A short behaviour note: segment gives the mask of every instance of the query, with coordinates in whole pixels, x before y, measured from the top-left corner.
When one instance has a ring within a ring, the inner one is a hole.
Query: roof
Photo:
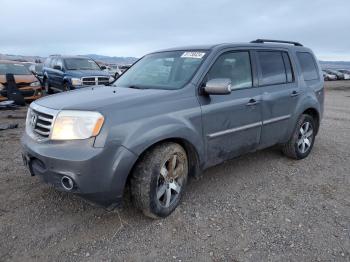
[[[284,41],[268,40],[271,41],[277,41],[275,42],[269,42],[265,40],[258,39],[248,43],[226,43],[207,45],[200,45],[186,46],[176,47],[165,49],[159,50],[155,52],[173,51],[188,50],[204,50],[223,49],[227,48],[244,47],[251,47],[270,48],[275,49],[273,48],[294,49],[303,49],[303,50],[307,49],[300,44],[296,42]]]

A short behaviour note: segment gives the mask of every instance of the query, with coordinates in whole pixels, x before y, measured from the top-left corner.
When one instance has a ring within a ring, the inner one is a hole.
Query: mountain
[[[122,57],[112,56],[114,57],[101,55],[93,54],[86,54],[88,55],[83,55],[83,56],[92,58],[93,59],[96,61],[98,61],[110,64],[132,64],[139,59],[135,57]]]
[[[350,61],[319,61],[322,68],[325,69],[350,69]]]
[[[95,60],[96,61],[105,63],[110,64],[117,64],[122,65],[127,64],[131,64],[138,60],[138,58],[134,57],[127,57],[109,56],[94,54],[86,54],[88,55],[83,55],[81,56],[89,57]],[[350,61],[319,61],[322,68],[327,69],[325,68],[332,69],[350,69]],[[46,57],[34,56],[13,55],[9,54],[0,54],[0,60],[3,59],[23,61],[28,61],[33,62],[37,60],[44,61]]]
[[[138,58],[134,57],[124,57],[112,56],[114,57],[101,55],[93,54],[89,54],[85,55],[80,56],[89,57],[96,61],[105,63],[110,64],[118,64],[120,65],[131,64],[138,60]],[[24,62],[28,61],[29,62],[34,62],[39,60],[43,62],[46,58],[47,57],[33,56],[16,55],[8,54],[0,54],[0,60],[14,60]]]

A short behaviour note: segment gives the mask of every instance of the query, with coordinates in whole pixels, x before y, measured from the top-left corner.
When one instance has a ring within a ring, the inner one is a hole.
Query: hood
[[[14,76],[16,83],[30,83],[38,81],[36,77],[34,75],[30,74],[31,75],[14,75]],[[8,82],[6,80],[6,75],[0,75],[0,83],[4,84],[4,83]]]
[[[108,86],[95,86],[93,87],[88,87],[71,91],[48,96],[35,101],[36,104],[46,107],[58,110],[66,109],[69,110],[95,110],[100,111],[112,105],[118,107],[128,107],[142,105],[146,103],[155,103],[164,97],[168,97],[172,91],[168,90],[144,89],[137,89]]]
[[[83,77],[94,76],[102,76],[109,77],[109,76],[108,72],[103,71],[99,70],[66,70],[66,75],[79,78]]]

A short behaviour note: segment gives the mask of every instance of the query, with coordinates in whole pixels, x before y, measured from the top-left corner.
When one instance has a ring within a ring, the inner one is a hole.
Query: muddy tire
[[[51,89],[49,84],[48,79],[44,79],[43,85],[44,87],[45,95],[53,94],[54,93],[52,89]]]
[[[188,159],[185,150],[179,144],[168,142],[155,146],[144,154],[134,168],[130,182],[131,184],[131,195],[133,204],[147,216],[153,218],[164,218],[171,214],[179,204],[187,182],[188,172]]]
[[[316,128],[314,119],[310,115],[304,114],[299,118],[295,129],[290,139],[287,143],[282,146],[282,152],[287,156],[294,159],[298,160],[306,158],[310,153],[312,149],[315,140]]]

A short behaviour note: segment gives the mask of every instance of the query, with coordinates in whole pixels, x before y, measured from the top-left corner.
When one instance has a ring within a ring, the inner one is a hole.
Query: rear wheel
[[[50,87],[48,79],[44,79],[44,85],[45,93],[48,94],[53,94],[53,91]]]
[[[181,199],[187,181],[188,173],[188,159],[185,150],[178,144],[169,142],[157,146],[145,153],[133,171],[131,181],[131,194],[134,205],[141,210],[147,216],[154,218],[166,217],[172,213],[178,205]]]
[[[284,154],[289,157],[296,159],[302,159],[307,157],[312,150],[315,138],[315,122],[313,118],[309,115],[303,114],[299,119],[296,127],[292,136],[288,142],[284,144],[282,149]]]

